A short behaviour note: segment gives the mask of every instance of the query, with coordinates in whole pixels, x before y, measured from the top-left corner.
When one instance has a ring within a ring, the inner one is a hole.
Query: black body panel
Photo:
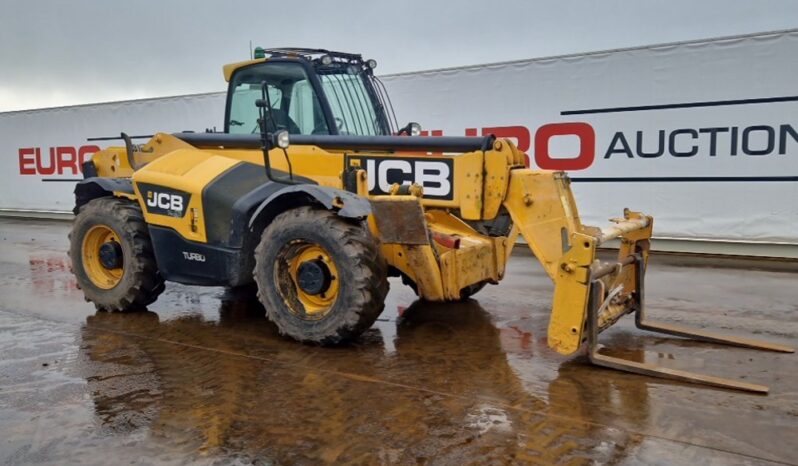
[[[205,187],[202,192],[202,197],[207,243],[237,247],[242,244],[230,244],[231,231],[235,229],[233,224],[235,215],[234,205],[246,195],[252,191],[261,190],[256,188],[267,188],[265,195],[261,200],[277,190],[281,186],[268,180],[263,167],[249,163],[239,163],[220,175]]]
[[[306,205],[308,200],[314,201],[329,210],[334,210],[338,216],[355,219],[364,218],[371,214],[371,204],[368,199],[344,190],[323,186],[304,184],[297,185],[281,185],[281,189],[262,202],[252,215],[249,223],[250,227],[260,220],[270,220],[287,208]],[[303,199],[306,201],[297,204],[297,199]]]
[[[228,247],[239,248],[243,246],[243,238],[248,229],[251,215],[264,199],[289,185],[273,182],[268,179],[263,166],[250,163],[243,162],[234,166],[217,177],[203,189],[202,196],[207,243]],[[315,181],[295,175],[294,179],[299,182],[315,185]],[[287,178],[289,174],[274,170],[275,175]]]
[[[229,248],[199,243],[187,240],[181,236],[174,230],[169,228],[150,225],[149,230],[160,274],[167,280],[189,285],[218,286],[240,286],[252,282],[252,267],[245,267],[249,262],[240,249],[236,248]]]
[[[86,179],[95,177],[99,176],[94,162],[92,160],[88,160],[82,163],[82,168],[83,178]]]
[[[115,178],[91,177],[78,182],[74,188],[75,200],[75,207],[73,211],[76,215],[81,206],[93,199],[100,197],[110,196],[115,192],[123,192],[129,194],[134,194],[134,191],[131,179],[127,178]]]
[[[190,193],[164,186],[156,185],[148,183],[137,182],[136,186],[141,194],[144,207],[149,214],[165,215],[177,218],[184,218],[192,196]]]
[[[492,135],[481,137],[466,137],[444,136],[429,137],[407,136],[364,136],[320,135],[290,135],[289,140],[292,145],[313,145],[324,149],[351,150],[393,151],[400,150],[415,150],[435,152],[469,152],[479,150],[486,151],[491,149],[496,137]],[[174,136],[196,147],[218,147],[260,149],[263,145],[260,135],[213,133],[173,133]]]

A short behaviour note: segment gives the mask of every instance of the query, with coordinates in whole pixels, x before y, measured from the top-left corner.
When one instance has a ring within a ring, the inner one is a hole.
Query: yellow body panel
[[[203,211],[201,191],[217,176],[241,161],[199,150],[182,148],[168,153],[135,172],[132,178],[135,190],[148,224],[172,228],[185,238],[193,241],[206,242],[204,220],[201,216]],[[186,192],[191,194],[184,216],[179,218],[170,216],[150,213],[144,204],[149,200],[139,189],[139,183],[152,184]]]
[[[564,354],[570,354],[576,351],[582,343],[585,321],[587,316],[584,311],[588,305],[589,293],[590,266],[595,259],[595,251],[596,243],[593,237],[579,233],[574,233],[570,239],[572,246],[562,257],[555,271],[555,290],[552,307],[552,312],[548,329],[548,342],[549,346]]]
[[[569,249],[570,232],[580,231],[581,224],[563,173],[538,171],[527,169],[518,169],[511,172],[508,190],[504,204],[511,215],[514,223],[527,241],[532,251],[539,259],[550,277],[554,278],[560,257]]]
[[[452,249],[440,244],[435,244],[439,252],[444,288],[444,293],[447,299],[458,299],[462,289],[469,285],[485,281],[496,283],[504,276],[506,238],[500,237],[493,238],[481,235],[460,219],[444,211],[435,209],[426,211],[426,215],[431,231],[459,239],[459,248]]]
[[[133,169],[129,164],[126,155],[125,147],[109,147],[93,154],[92,159],[98,174],[100,177],[117,178],[121,178],[130,177],[133,173]]]
[[[340,176],[343,165],[344,156],[343,152],[329,152],[314,146],[291,146],[286,150],[291,161],[294,174],[311,179],[323,186],[342,188],[342,183]],[[262,150],[221,149],[214,151],[220,155],[259,165],[264,165]],[[270,153],[271,168],[288,173],[288,163],[282,149],[272,149]]]

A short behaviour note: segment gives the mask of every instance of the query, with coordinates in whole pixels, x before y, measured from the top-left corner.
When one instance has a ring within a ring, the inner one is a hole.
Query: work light
[[[289,131],[281,130],[276,133],[274,137],[275,142],[276,146],[282,149],[287,149],[289,146]]]

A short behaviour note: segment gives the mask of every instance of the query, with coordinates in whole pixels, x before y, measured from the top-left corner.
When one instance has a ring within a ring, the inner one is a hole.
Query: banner
[[[604,225],[609,217],[620,216],[624,207],[654,215],[656,237],[798,244],[798,88],[794,82],[798,71],[798,30],[783,32],[484,65],[382,76],[401,125],[413,120],[422,124],[428,136],[493,134],[513,139],[528,155],[531,167],[569,171],[584,224]],[[74,181],[81,178],[80,163],[101,147],[123,144],[119,141],[87,142],[87,137],[118,136],[121,130],[131,135],[223,128],[225,93],[196,95],[6,113],[0,114],[0,209],[71,211]]]
[[[118,137],[122,131],[132,136],[152,134],[156,132],[202,131],[215,128],[221,131],[224,115],[225,93],[205,94],[35,110],[0,113],[0,205],[0,209],[56,212],[71,211],[74,206],[73,183],[83,178],[80,165],[101,147],[125,145],[122,140],[86,141],[90,137]],[[138,139],[133,142],[142,143],[148,139]]]
[[[794,78],[798,72],[798,30],[780,33],[560,57],[387,76],[382,77],[401,122],[417,121],[433,135],[493,134],[512,138],[529,154],[531,167],[568,170],[584,223],[603,225],[609,217],[618,217],[624,207],[649,213],[655,217],[655,237],[798,243],[798,88]]]

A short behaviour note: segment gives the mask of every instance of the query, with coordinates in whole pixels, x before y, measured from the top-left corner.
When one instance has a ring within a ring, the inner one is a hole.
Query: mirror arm
[[[261,147],[263,153],[265,170],[268,179],[273,182],[285,184],[301,184],[294,180],[291,161],[285,148],[283,150],[289,169],[289,178],[277,177],[273,175],[270,161],[269,151],[276,145],[273,140],[275,135],[268,132],[266,124],[267,109],[268,107],[268,117],[272,122],[274,129],[278,128],[272,114],[272,108],[270,98],[267,91],[267,84],[264,80],[261,85],[262,98],[255,101],[255,104],[258,108],[259,116]]]

